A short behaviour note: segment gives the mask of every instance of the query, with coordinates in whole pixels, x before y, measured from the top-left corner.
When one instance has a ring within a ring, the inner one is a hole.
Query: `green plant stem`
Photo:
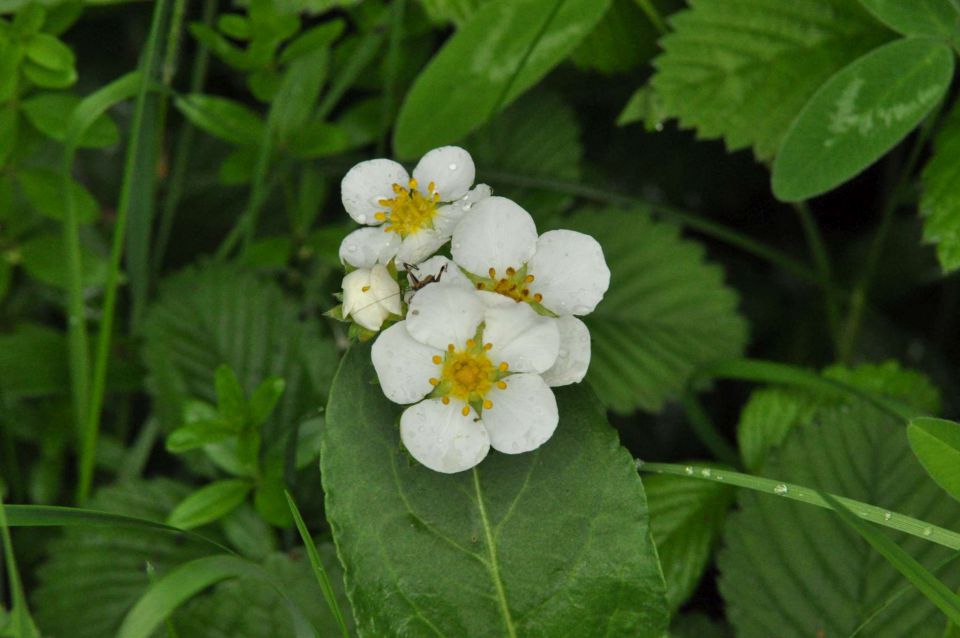
[[[63,190],[61,194],[66,204],[66,213],[64,223],[64,239],[68,277],[68,310],[67,314],[72,406],[75,425],[78,436],[83,432],[88,409],[90,381],[89,339],[87,333],[83,295],[82,266],[80,247],[79,223],[75,204],[71,195],[71,172],[73,154],[68,152],[65,156],[62,177]]]
[[[820,230],[806,202],[799,202],[794,207],[806,239],[813,262],[821,279],[825,282],[834,282],[829,256]],[[831,286],[825,285],[822,290],[826,312],[831,334],[834,340],[835,348],[839,349],[840,313],[836,297]]]
[[[115,316],[122,255],[126,237],[126,228],[134,190],[137,186],[133,177],[136,170],[141,144],[141,129],[145,118],[146,104],[154,68],[158,57],[159,32],[170,0],[157,0],[152,17],[151,28],[142,62],[139,90],[137,94],[123,179],[118,205],[101,321],[98,337],[91,398],[82,434],[77,493],[77,502],[83,504],[89,495],[94,472],[96,449],[106,384],[109,354]]]
[[[802,263],[790,256],[736,231],[680,208],[618,193],[605,189],[582,185],[570,182],[507,173],[484,169],[483,174],[489,181],[562,193],[616,206],[633,207],[671,221],[738,248],[749,254],[773,264],[805,281],[831,286],[831,282],[823,280],[821,276]]]
[[[378,25],[366,34],[361,41],[356,50],[344,66],[340,68],[336,77],[331,80],[330,88],[318,107],[316,118],[320,120],[326,120],[346,92],[353,84],[359,75],[380,51],[383,40],[386,37],[382,26]],[[389,12],[384,12],[384,21],[390,16]]]
[[[899,206],[902,193],[907,186],[927,141],[939,119],[945,101],[941,101],[925,120],[916,138],[895,184],[889,193],[881,211],[881,220],[868,250],[859,281],[852,291],[850,297],[850,305],[844,325],[839,351],[841,362],[850,363],[856,350],[865,307],[868,299],[875,272],[894,221],[894,214]]]
[[[740,457],[735,448],[724,438],[703,408],[692,389],[688,389],[682,397],[681,402],[690,423],[695,433],[703,444],[709,449],[716,459],[734,467],[741,467]]]
[[[638,469],[642,472],[680,476],[686,476],[696,480],[704,480],[732,485],[828,509],[833,509],[823,497],[817,489],[741,473],[701,466],[658,463],[645,463],[638,460]],[[841,496],[831,495],[852,510],[862,519],[956,550],[960,550],[960,533],[955,532],[906,515]]]
[[[544,37],[544,35],[558,13],[565,0],[556,0],[553,7],[539,28],[535,36],[530,42],[523,54],[519,59],[516,65],[487,116],[487,121],[501,111],[510,101],[510,92],[512,91],[516,81],[533,52]]]
[[[257,159],[249,197],[246,206],[233,227],[216,251],[215,256],[216,261],[223,261],[228,257],[235,247],[238,241],[242,241],[242,249],[245,253],[254,239],[259,212],[272,189],[268,181],[268,176],[271,156],[273,151],[273,145],[272,141],[273,131],[271,127],[267,126],[264,131],[258,151]]]
[[[400,70],[402,52],[403,24],[406,0],[394,0],[392,7],[392,16],[388,47],[385,63],[386,75],[384,85],[381,124],[382,133],[377,146],[377,156],[386,156],[390,128],[396,109],[397,80]]]
[[[175,153],[167,193],[164,201],[152,255],[152,272],[155,277],[161,270],[177,209],[182,198],[196,132],[195,127],[185,120],[177,136]],[[194,93],[200,92],[205,83],[209,64],[210,54],[208,48],[200,46],[197,50],[192,67],[189,92]],[[212,24],[217,5],[216,0],[204,0],[202,20],[205,25]]]
[[[651,0],[636,0],[637,3],[648,18],[661,35],[666,35],[669,31],[668,27]]]
[[[3,500],[3,486],[0,482],[0,536],[8,577],[11,602],[12,602],[11,617],[12,626],[7,628],[14,631],[10,635],[16,638],[39,638],[40,634],[30,614],[26,598],[18,570],[4,505]]]

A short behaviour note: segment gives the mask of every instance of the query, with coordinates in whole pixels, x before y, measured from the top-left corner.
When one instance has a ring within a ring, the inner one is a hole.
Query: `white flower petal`
[[[422,157],[413,171],[413,176],[417,181],[422,192],[428,195],[428,186],[432,182],[436,190],[440,195],[440,201],[450,202],[464,196],[472,185],[475,178],[475,165],[469,153],[460,147],[452,146],[446,146],[431,150]]]
[[[349,273],[343,278],[341,286],[343,291],[342,306],[341,305],[343,315],[346,316],[352,313],[356,309],[363,305],[361,298],[363,297],[362,288],[369,284],[370,273],[369,269],[362,268]]]
[[[436,349],[414,340],[409,334],[404,320],[391,326],[378,336],[372,347],[371,357],[382,389],[386,397],[395,403],[408,404],[419,400],[431,392],[433,387],[429,382],[430,378],[439,375],[440,367],[432,362],[432,357],[441,353]]]
[[[409,174],[399,163],[386,159],[374,159],[359,163],[351,168],[344,177],[341,183],[341,198],[345,209],[354,220],[362,224],[375,224],[379,223],[374,217],[377,212],[387,210],[377,202],[381,199],[392,199],[395,195],[392,190],[393,184],[399,184],[406,188],[409,181]]]
[[[440,282],[452,284],[467,290],[473,290],[474,286],[460,270],[457,265],[447,258],[441,255],[436,255],[408,269],[408,273],[422,283],[432,277],[434,282]]]
[[[528,266],[528,273],[536,277],[530,289],[543,295],[542,305],[560,315],[586,315],[593,311],[609,287],[610,275],[600,244],[591,236],[571,230],[554,230],[542,234],[537,243],[536,251]]]
[[[433,220],[434,227],[440,232],[451,235],[463,217],[471,211],[477,203],[489,197],[493,191],[487,184],[479,184],[464,196],[450,204],[439,208]]]
[[[483,319],[485,306],[474,291],[465,289],[459,286],[442,281],[425,287],[415,294],[408,309],[406,323],[409,334],[419,342],[445,350],[449,344],[453,344],[458,348],[462,348],[467,340],[474,337],[478,325]]]
[[[461,411],[464,404],[456,400],[445,406],[440,399],[429,399],[416,404],[406,409],[401,416],[400,425],[401,441],[414,458],[429,469],[444,473],[457,473],[478,465],[486,456],[490,446],[488,434],[471,408],[465,417]]]
[[[556,361],[559,351],[559,334],[555,319],[539,315],[526,303],[513,302],[508,299],[511,303],[489,307],[485,313],[483,341],[492,345],[489,355],[495,364],[505,360],[512,372],[529,372],[542,373],[551,367]]]
[[[471,273],[486,277],[491,266],[501,277],[508,267],[519,268],[533,257],[537,244],[537,235],[535,223],[529,213],[512,201],[503,197],[493,196],[481,201],[473,207],[471,214],[464,217],[454,231],[451,250],[454,261]]]
[[[588,369],[591,357],[591,347],[590,334],[586,325],[578,318],[571,316],[565,316],[554,320],[559,330],[560,344],[558,358],[551,368],[542,374],[544,381],[550,386],[561,386],[581,382]]]
[[[398,315],[401,313],[400,294],[400,286],[384,265],[377,264],[371,269],[370,282],[370,288],[369,292],[381,305],[384,310],[392,314]]]
[[[347,263],[356,268],[370,268],[379,263],[386,264],[393,258],[400,246],[402,240],[397,233],[385,232],[382,227],[368,227],[358,229],[352,232],[345,237],[340,246],[339,255],[341,262]]]
[[[508,454],[516,454],[530,451],[539,447],[551,437],[557,427],[559,416],[554,394],[538,374],[518,374],[506,377],[507,388],[502,390],[495,388],[486,396],[494,405],[483,410],[482,421],[489,434],[491,446],[498,451]]]
[[[443,235],[434,229],[424,228],[404,238],[396,254],[397,264],[417,264],[433,254],[449,239],[449,235]]]

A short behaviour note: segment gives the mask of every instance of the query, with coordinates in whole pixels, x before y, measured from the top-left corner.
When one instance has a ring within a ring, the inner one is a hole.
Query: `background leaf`
[[[598,404],[584,387],[562,388],[558,393],[561,422],[554,437],[537,452],[514,456],[493,453],[474,471],[445,476],[412,463],[401,450],[396,423],[401,408],[387,401],[375,385],[369,347],[356,345],[346,355],[332,389],[321,459],[327,514],[346,570],[347,588],[362,636],[434,633],[441,635],[532,634],[661,636],[667,623],[663,584],[649,532],[644,494],[631,457],[620,447]],[[513,631],[506,630],[503,604],[509,609]]]
[[[484,5],[461,30],[451,37],[417,78],[404,101],[397,119],[393,140],[395,153],[402,158],[413,158],[435,147],[455,142],[482,124],[538,81],[567,55],[604,15],[610,0],[517,0],[513,2],[491,2]]]
[[[168,517],[167,524],[184,529],[191,529],[217,520],[239,506],[246,498],[252,487],[250,481],[238,479],[227,479],[213,482],[195,491],[188,496],[175,507]]]
[[[65,142],[67,130],[67,119],[64,115],[71,112],[81,101],[80,97],[67,93],[41,93],[22,100],[21,108],[28,121],[39,131],[58,142]],[[79,147],[102,148],[116,144],[119,140],[119,131],[116,124],[104,113],[88,128],[80,139]]]
[[[960,105],[955,105],[942,124],[933,141],[934,153],[925,166],[922,174],[919,210],[923,220],[923,241],[935,244],[938,259],[945,273],[960,269]]]
[[[772,185],[774,194],[783,201],[800,201],[828,191],[853,177],[882,156],[907,135],[939,102],[947,90],[953,77],[954,54],[944,43],[924,38],[909,38],[892,42],[860,58],[829,79],[805,105],[785,137],[772,167]]]
[[[610,288],[595,312],[585,318],[593,339],[592,359],[587,377],[604,403],[615,411],[628,412],[638,408],[649,411],[659,411],[667,400],[677,398],[697,368],[712,361],[741,355],[746,341],[747,325],[737,311],[738,298],[735,292],[723,284],[723,273],[720,268],[703,263],[704,250],[699,244],[680,238],[678,227],[654,221],[644,214],[607,209],[581,212],[562,220],[563,227],[591,234],[600,242],[612,274]]]
[[[959,9],[948,0],[914,0],[908,4],[897,0],[860,0],[861,4],[879,20],[891,28],[905,35],[917,35],[956,39],[960,34],[960,18]]]
[[[664,52],[653,61],[656,72],[652,81],[667,113],[678,118],[682,127],[695,128],[701,138],[723,138],[731,151],[751,146],[760,160],[773,158],[790,124],[813,93],[836,71],[890,38],[891,34],[852,0],[799,0],[786,3],[775,0],[692,0],[689,8],[670,17],[672,32],[659,41]]]
[[[785,638],[825,635],[847,636],[904,581],[901,575],[870,548],[862,538],[839,521],[833,513],[783,499],[741,490],[738,496],[739,510],[728,517],[724,534],[725,547],[718,558],[720,591],[728,605],[728,615],[740,638],[779,636]],[[866,403],[819,410],[813,422],[795,427],[780,450],[765,463],[762,475],[867,502],[949,528],[960,525],[960,505],[946,500],[924,473],[907,446],[901,423]],[[866,627],[864,634],[878,638],[939,637],[944,629],[939,611],[912,587]],[[950,550],[914,536],[882,531],[928,568],[950,556]],[[939,573],[952,588],[960,584],[960,571],[954,566]]]

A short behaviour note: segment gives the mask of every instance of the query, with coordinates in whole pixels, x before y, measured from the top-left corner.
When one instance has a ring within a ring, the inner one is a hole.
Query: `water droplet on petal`
[[[366,215],[361,214],[357,216],[357,221],[362,224],[366,224],[367,219]]]
[[[453,163],[450,163],[448,167],[450,171],[455,171],[457,168],[457,164]]]
[[[560,349],[558,354],[558,358],[560,359],[564,359],[569,356],[569,352],[565,349]]]
[[[355,244],[351,244],[346,247],[347,252],[351,253],[355,253],[357,251],[357,247]]]
[[[778,495],[784,495],[788,493],[788,487],[784,484],[778,484],[773,489],[774,493]]]
[[[694,473],[694,468],[691,466],[686,466],[684,470],[687,475],[693,475]]]

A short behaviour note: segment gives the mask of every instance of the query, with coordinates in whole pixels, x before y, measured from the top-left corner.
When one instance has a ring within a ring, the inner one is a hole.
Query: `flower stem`
[[[708,415],[692,390],[688,389],[681,398],[681,404],[694,431],[700,440],[719,461],[738,468],[741,463],[739,455],[736,450],[719,431]]]

